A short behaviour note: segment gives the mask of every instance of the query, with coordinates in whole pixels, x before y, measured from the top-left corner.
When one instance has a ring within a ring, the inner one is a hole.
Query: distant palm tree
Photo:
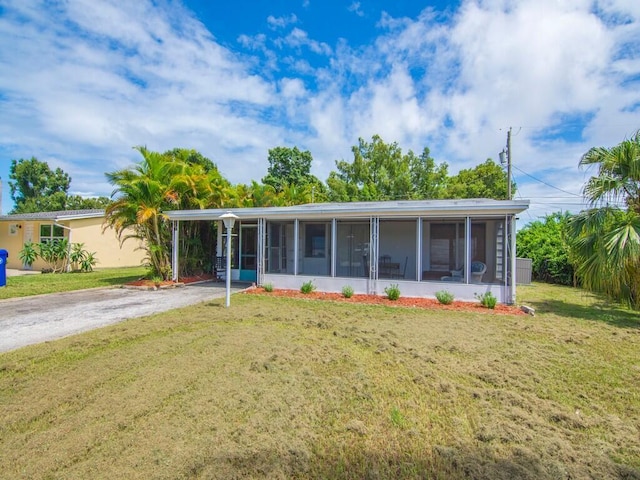
[[[584,194],[591,207],[575,216],[570,221],[571,234],[570,241],[573,257],[576,263],[576,272],[584,287],[593,291],[601,292],[636,309],[640,309],[640,130],[631,138],[612,148],[599,147],[590,149],[581,159],[580,166],[598,166],[598,175],[590,178],[584,188]]]

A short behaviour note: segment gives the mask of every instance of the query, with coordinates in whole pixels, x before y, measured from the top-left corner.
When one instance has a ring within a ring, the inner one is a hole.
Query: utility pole
[[[507,199],[510,200],[512,199],[512,185],[511,178],[512,174],[511,172],[512,160],[511,141],[512,127],[510,127],[507,133],[507,144],[506,149],[503,149],[499,154],[501,164],[504,165],[505,163],[505,157],[506,155],[507,171]]]
[[[507,199],[510,200],[512,199],[512,193],[511,195],[512,185],[511,177],[512,175],[511,171],[512,161],[511,137],[512,131],[512,127],[510,127],[507,134],[507,171],[508,191],[508,195]]]

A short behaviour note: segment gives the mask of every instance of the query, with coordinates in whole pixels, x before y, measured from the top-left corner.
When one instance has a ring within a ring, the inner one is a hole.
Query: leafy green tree
[[[411,151],[407,153],[414,197],[418,199],[435,199],[444,198],[449,178],[448,175],[448,164],[444,162],[438,165],[430,155],[430,151],[426,146],[421,155],[417,156]]]
[[[10,167],[9,184],[12,199],[16,203],[12,213],[25,213],[29,212],[63,210],[64,200],[68,191],[71,179],[68,174],[58,168],[53,171],[49,168],[48,164],[33,157],[29,159],[12,160]]]
[[[230,185],[220,174],[216,166],[206,158],[190,150],[176,149],[163,154],[151,151],[143,147],[136,147],[142,156],[142,161],[130,168],[106,174],[108,180],[116,187],[113,195],[114,199],[106,209],[105,226],[114,228],[122,243],[130,238],[142,240],[153,275],[168,279],[171,274],[170,254],[171,250],[171,237],[169,223],[164,212],[173,209],[192,209],[222,207],[231,204]],[[207,256],[212,257],[211,252],[206,252],[203,245],[213,245],[211,227],[204,232],[202,228],[207,228],[203,222],[184,222],[181,226],[180,264],[187,269],[207,269]],[[207,237],[203,242],[203,234]]]
[[[94,209],[104,209],[110,202],[110,198],[102,196],[93,198],[85,198],[78,195],[67,195],[64,204],[64,208],[61,210],[71,210]]]
[[[249,184],[237,184],[235,187],[233,206],[238,207],[255,207],[278,206],[282,205],[281,196],[272,185],[259,183],[254,180]]]
[[[532,262],[532,274],[534,279],[550,283],[556,283],[566,285],[572,285],[574,272],[570,256],[570,250],[566,238],[566,228],[571,217],[570,213],[553,213],[540,220],[532,222],[518,231],[517,236],[518,257],[530,258]]]
[[[271,185],[252,181],[251,184],[237,184],[234,189],[232,206],[239,207],[257,207],[298,205],[308,203],[321,203],[326,201],[326,190],[324,186],[321,182],[315,183],[313,182],[301,185],[291,184],[282,184],[282,190],[278,191]]]
[[[57,192],[46,197],[32,198],[27,199],[14,209],[12,213],[22,213],[45,212],[72,210],[95,209],[104,209],[108,205],[110,201],[108,197],[85,198],[78,195],[68,195],[63,192]]]
[[[116,187],[114,201],[107,207],[105,224],[115,230],[122,242],[134,238],[142,241],[153,273],[166,279],[170,278],[170,259],[169,250],[170,236],[169,227],[162,210],[173,207],[175,196],[171,178],[178,173],[175,163],[169,162],[163,155],[148,150],[144,147],[136,147],[144,159],[132,168],[106,173],[107,180]]]
[[[379,135],[374,135],[370,143],[361,138],[357,146],[352,147],[354,158],[352,163],[342,160],[336,162],[337,172],[332,170],[327,181],[330,200],[343,202],[406,199],[411,197],[413,188],[408,158],[403,156],[401,149],[397,143],[386,144]]]
[[[431,156],[428,148],[424,148],[422,154],[417,155],[411,150],[405,155],[397,143],[386,144],[379,135],[374,135],[370,143],[360,138],[357,146],[352,147],[354,158],[352,163],[342,160],[336,162],[337,171],[332,171],[327,180],[327,200],[344,202],[355,201],[370,201],[444,198],[446,191],[448,165],[445,163],[438,165]]]
[[[487,159],[485,162],[473,168],[460,170],[458,174],[450,178],[446,189],[445,198],[476,198],[507,199],[508,192],[507,185],[507,175],[500,165],[496,164],[492,159]],[[515,183],[512,183],[512,193],[516,188]]]
[[[68,174],[58,168],[53,172],[46,162],[42,162],[33,157],[29,160],[13,160],[10,169],[10,179],[14,181],[9,182],[12,198],[15,202],[15,206],[11,213],[27,213],[87,209],[104,209],[109,202],[108,197],[86,198],[76,195],[67,195],[71,180]]]
[[[164,155],[169,158],[183,162],[190,165],[199,165],[203,167],[204,171],[208,173],[213,170],[217,170],[215,163],[208,158],[204,156],[199,152],[193,149],[177,148],[165,152]]]
[[[301,151],[296,147],[291,148],[285,147],[276,147],[269,150],[268,160],[269,164],[267,174],[262,180],[263,183],[274,188],[276,192],[280,192],[288,185],[305,186],[303,185],[319,183],[318,179],[310,173],[313,159],[310,151]]]
[[[27,198],[16,203],[14,209],[10,212],[15,214],[20,213],[25,213],[46,212],[66,210],[67,195],[63,192],[56,192],[48,196]]]
[[[590,290],[603,293],[610,298],[624,303],[636,309],[640,309],[640,130],[632,137],[611,148],[597,147],[591,149],[580,159],[580,167],[597,167],[598,173],[587,181],[583,193],[591,208],[585,210],[574,216],[570,224],[571,235],[570,240],[573,255],[577,265],[576,272],[583,286]]]
[[[195,150],[183,149],[174,149],[163,153],[166,160],[181,165],[181,172],[175,183],[175,209],[182,209],[222,208],[234,205],[234,190],[230,183],[225,179],[212,161]],[[186,276],[212,271],[214,259],[216,255],[215,223],[202,221],[180,222],[179,226],[180,230],[179,259],[180,270],[179,275]]]
[[[328,201],[328,193],[325,184],[319,181],[300,186],[293,184],[286,185],[280,193],[282,205],[297,205],[311,203],[322,203]]]

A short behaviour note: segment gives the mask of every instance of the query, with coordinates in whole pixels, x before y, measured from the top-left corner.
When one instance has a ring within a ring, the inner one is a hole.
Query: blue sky
[[[352,160],[351,146],[374,135],[420,153],[427,146],[437,162],[448,162],[451,173],[477,165],[505,148],[507,130],[513,126],[512,155],[518,198],[530,199],[533,207],[521,218],[525,222],[557,210],[580,210],[580,190],[590,172],[578,170],[579,157],[593,146],[613,146],[640,129],[640,6],[636,0],[463,0],[459,2],[295,0],[213,2],[201,0],[70,0],[64,1],[0,0],[0,176],[3,182],[2,213],[12,208],[8,185],[10,160],[34,156],[72,175],[71,193],[88,196],[110,195],[112,189],[103,173],[126,167],[140,159],[132,147],[140,144],[160,152],[175,147],[194,148],[213,160],[232,183],[259,180],[266,174],[268,149],[281,145],[311,150],[314,174],[325,181],[336,160]]]

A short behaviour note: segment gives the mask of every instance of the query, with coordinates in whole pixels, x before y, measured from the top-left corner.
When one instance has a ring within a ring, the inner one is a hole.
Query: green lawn
[[[325,479],[426,478],[525,479],[640,478],[640,316],[570,288],[536,285],[518,289],[518,299],[537,308],[536,317],[371,306],[237,294],[227,310],[222,299],[133,321],[0,355],[0,478],[79,478],[321,478]]]
[[[119,268],[101,269],[86,273],[38,274],[7,277],[6,287],[0,288],[0,299],[76,290],[90,288],[120,285],[142,277],[147,273],[147,269],[143,267],[130,267],[126,268]]]

